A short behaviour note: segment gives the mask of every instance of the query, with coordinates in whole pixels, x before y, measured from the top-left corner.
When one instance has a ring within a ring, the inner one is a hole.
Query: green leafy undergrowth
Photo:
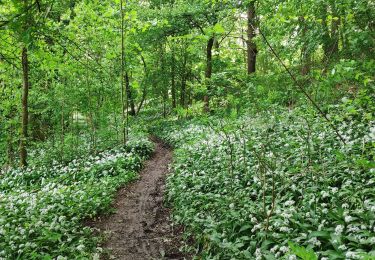
[[[195,242],[190,249],[204,259],[298,259],[357,259],[375,256],[375,183],[374,156],[375,127],[373,113],[374,105],[372,99],[356,101],[344,99],[342,103],[330,108],[329,115],[345,142],[341,142],[331,127],[314,112],[306,108],[289,111],[281,109],[262,113],[252,117],[246,116],[236,119],[213,118],[190,121],[172,121],[162,122],[154,129],[162,139],[175,146],[175,161],[172,173],[167,181],[168,199],[171,204],[175,221],[186,226],[186,237],[193,237]]]
[[[152,143],[145,137],[132,138],[126,147],[114,148],[86,158],[75,159],[66,165],[55,163],[52,167],[42,166],[31,167],[26,170],[15,169],[0,176],[0,259],[85,259],[92,258],[94,253],[99,253],[100,249],[96,247],[99,238],[93,236],[91,228],[82,226],[82,220],[92,217],[100,212],[109,210],[116,190],[121,186],[137,178],[137,172],[141,169],[143,160],[152,153],[153,147]]]

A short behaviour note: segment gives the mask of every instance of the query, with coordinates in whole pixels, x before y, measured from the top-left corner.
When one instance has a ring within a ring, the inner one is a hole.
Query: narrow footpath
[[[99,218],[89,225],[98,229],[106,235],[107,239],[102,246],[104,250],[103,259],[143,260],[162,259],[189,259],[178,251],[181,244],[181,230],[171,225],[169,210],[163,206],[163,200],[165,189],[165,181],[168,171],[168,167],[172,160],[172,151],[159,142],[156,142],[155,152],[151,159],[146,162],[144,168],[140,174],[139,180],[119,190],[114,205],[116,212],[108,216]]]

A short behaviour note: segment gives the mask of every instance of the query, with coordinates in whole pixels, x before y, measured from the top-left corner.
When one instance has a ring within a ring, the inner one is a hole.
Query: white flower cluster
[[[373,147],[368,138],[374,130],[370,124],[343,121],[336,125],[348,143],[344,146],[337,137],[334,131],[318,117],[309,115],[309,128],[306,128],[306,112],[297,110],[292,112],[279,112],[276,116],[271,113],[252,118],[244,117],[236,121],[212,118],[209,127],[197,121],[180,124],[170,124],[159,132],[159,136],[177,148],[173,174],[168,179],[168,197],[175,209],[175,218],[202,241],[212,233],[226,234],[223,240],[213,240],[209,246],[222,259],[229,259],[234,255],[245,256],[247,251],[260,260],[264,255],[273,254],[277,259],[287,255],[293,260],[293,252],[285,249],[285,241],[291,241],[299,245],[310,248],[319,256],[325,256],[328,251],[338,250],[343,258],[354,259],[356,250],[366,252],[375,238],[374,215],[365,213],[375,212],[374,187],[375,177],[372,171],[366,168],[366,158],[370,156]],[[265,235],[270,242],[269,246],[255,248],[256,243],[264,240]],[[234,244],[241,243],[242,247],[228,246],[224,239]],[[193,233],[196,230],[205,230],[202,234]]]
[[[42,259],[46,252],[55,259],[87,259],[89,254],[95,251],[95,238],[88,227],[82,227],[82,219],[90,217],[110,207],[112,195],[118,187],[136,178],[136,171],[140,169],[145,155],[150,154],[153,148],[151,143],[144,138],[125,148],[112,149],[85,158],[75,159],[66,165],[55,163],[52,167],[42,166],[32,166],[25,170],[15,169],[0,177],[0,258],[11,259]]]

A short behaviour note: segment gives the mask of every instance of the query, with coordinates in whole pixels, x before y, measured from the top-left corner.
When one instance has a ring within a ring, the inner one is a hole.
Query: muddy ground
[[[116,210],[114,214],[98,217],[96,220],[90,221],[89,225],[97,229],[106,236],[106,241],[102,246],[104,250],[103,259],[145,260],[152,259],[191,259],[179,251],[181,244],[181,228],[174,227],[170,220],[170,210],[164,206],[163,201],[165,190],[165,180],[168,173],[168,167],[172,160],[172,151],[157,140],[154,154],[151,159],[146,162],[144,168],[140,174],[139,180],[119,190],[114,205]]]

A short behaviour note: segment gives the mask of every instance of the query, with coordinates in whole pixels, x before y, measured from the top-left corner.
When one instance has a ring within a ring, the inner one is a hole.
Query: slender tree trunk
[[[143,84],[143,88],[142,97],[137,110],[136,114],[139,114],[141,110],[145,100],[146,100],[147,92],[147,78],[149,73],[148,72],[147,65],[143,56],[141,54],[141,57],[144,69],[145,76],[144,76],[146,80],[144,80]]]
[[[172,49],[171,66],[171,85],[172,103],[172,108],[176,108],[176,89],[175,72],[175,58],[174,47],[172,44]]]
[[[309,74],[310,70],[311,62],[311,57],[310,52],[308,48],[308,40],[306,36],[307,32],[307,27],[306,22],[303,16],[302,15],[299,19],[302,30],[302,34],[301,37],[304,42],[303,43],[301,51],[301,61],[302,65],[301,70],[301,75],[305,76],[305,75]]]
[[[123,0],[120,0],[121,23],[121,93],[122,119],[121,126],[122,124],[123,141],[123,145],[125,145],[127,140],[127,129],[125,121],[126,120],[125,113],[126,106],[125,105],[124,81],[125,60],[124,55],[125,50],[124,45],[124,21],[123,4]]]
[[[332,56],[336,56],[339,50],[339,38],[340,38],[339,34],[340,18],[339,18],[337,13],[335,12],[334,11],[334,15],[336,19],[333,20],[331,26],[331,45],[330,47]]]
[[[162,93],[163,97],[163,118],[166,118],[167,114],[166,103],[167,105],[167,95],[166,91],[163,90],[162,92],[164,93]]]
[[[9,129],[7,140],[7,162],[10,167],[12,167],[14,162],[14,156],[13,145],[13,141],[12,137],[13,135],[12,126],[10,126]]]
[[[134,99],[133,98],[131,89],[129,75],[127,71],[125,73],[125,82],[126,90],[128,101],[130,105],[130,115],[135,116],[136,114]]]
[[[27,149],[28,127],[28,105],[29,83],[29,68],[28,55],[28,51],[26,47],[23,47],[22,54],[22,60],[23,80],[22,103],[22,126],[21,130],[20,151],[20,164],[23,168],[27,166]]]
[[[330,1],[329,6],[328,4],[324,4],[322,8],[323,32],[323,47],[325,56],[324,58],[324,62],[325,62],[329,61],[332,57],[336,56],[339,50],[339,31],[340,21],[339,14],[336,8],[335,3],[334,1]],[[331,16],[333,17],[330,26],[330,30],[327,21],[328,13],[328,9],[332,10]]]
[[[204,97],[204,110],[205,112],[209,112],[210,108],[209,101],[209,97],[211,89],[212,68],[212,51],[214,43],[215,38],[213,37],[212,37],[208,40],[207,44],[206,53],[206,66],[205,77],[207,89],[207,92],[205,96]]]
[[[183,50],[183,59],[181,75],[181,86],[180,99],[180,103],[181,107],[185,108],[186,104],[186,94],[187,76],[187,66],[186,68],[187,60],[187,54],[186,50]]]
[[[64,111],[64,101],[63,99],[61,106],[61,162],[63,162],[64,158],[64,147],[65,139],[64,137],[65,133],[64,129],[65,131],[64,124],[65,126]]]
[[[184,71],[181,83],[180,101],[180,106],[184,108],[186,103],[185,99],[186,95],[186,78],[185,73]]]
[[[255,7],[255,1],[251,1],[248,6],[247,13],[248,23],[247,38],[248,36],[247,43],[247,70],[248,76],[256,71],[256,63],[257,51],[257,47],[254,41],[255,33],[254,26],[255,28],[255,20],[256,16]]]
[[[322,12],[322,31],[323,29],[322,37],[323,45],[324,57],[325,55],[324,60],[327,60],[330,50],[330,38],[328,26],[327,21],[327,9],[328,7],[324,4],[322,7],[321,14]]]

